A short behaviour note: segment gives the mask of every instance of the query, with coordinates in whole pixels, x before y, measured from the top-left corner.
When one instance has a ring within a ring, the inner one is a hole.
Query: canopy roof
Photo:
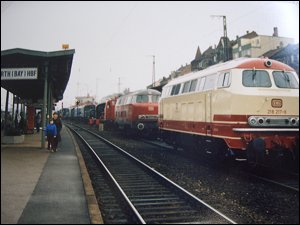
[[[54,100],[55,101],[62,100],[64,91],[65,91],[70,76],[73,57],[75,51],[74,49],[50,52],[46,52],[15,48],[1,51],[1,69],[12,68],[37,68],[38,72],[38,78],[34,80],[3,80],[1,77],[1,87],[9,91],[29,103],[33,103],[41,101],[43,97],[45,70],[47,64],[48,66],[48,79]]]

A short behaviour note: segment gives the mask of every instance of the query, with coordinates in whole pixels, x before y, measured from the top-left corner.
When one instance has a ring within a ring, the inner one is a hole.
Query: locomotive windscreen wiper
[[[290,85],[290,80],[289,76],[287,72],[283,71],[284,78]]]
[[[255,69],[253,69],[252,72],[252,80],[256,80],[255,79],[257,73]]]

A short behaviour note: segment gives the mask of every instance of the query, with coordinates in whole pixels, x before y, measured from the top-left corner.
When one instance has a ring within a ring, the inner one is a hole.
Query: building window
[[[246,49],[248,50],[243,50],[242,53],[242,57],[251,57],[251,53],[250,49]]]
[[[234,53],[233,57],[234,59],[239,58],[239,53]]]
[[[260,45],[259,39],[256,39],[256,44],[255,42],[256,47],[259,47]]]

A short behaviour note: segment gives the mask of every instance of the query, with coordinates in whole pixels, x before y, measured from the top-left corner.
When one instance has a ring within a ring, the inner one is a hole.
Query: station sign
[[[29,80],[38,79],[38,68],[1,68],[1,81],[4,80]]]

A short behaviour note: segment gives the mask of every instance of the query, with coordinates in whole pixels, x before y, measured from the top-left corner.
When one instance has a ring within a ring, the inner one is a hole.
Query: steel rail
[[[102,141],[120,152],[136,162],[142,167],[147,169],[150,173],[154,174],[162,180],[175,188],[186,196],[199,204],[200,204],[206,207],[230,223],[235,224],[236,224],[236,222],[226,216],[222,213],[205,202],[189,192],[157,171],[151,167],[135,157],[128,153],[124,150],[118,146],[114,144],[108,140],[95,133],[91,131],[76,125],[74,125],[87,132],[102,140]],[[126,200],[126,201],[130,206],[133,212],[134,212],[141,223],[146,223],[145,221],[133,204],[128,197],[125,192],[121,187],[97,154],[88,143],[84,140],[84,141],[89,148],[93,153],[107,172],[118,188],[122,194],[122,195]],[[82,139],[84,139],[78,132],[74,132]]]

